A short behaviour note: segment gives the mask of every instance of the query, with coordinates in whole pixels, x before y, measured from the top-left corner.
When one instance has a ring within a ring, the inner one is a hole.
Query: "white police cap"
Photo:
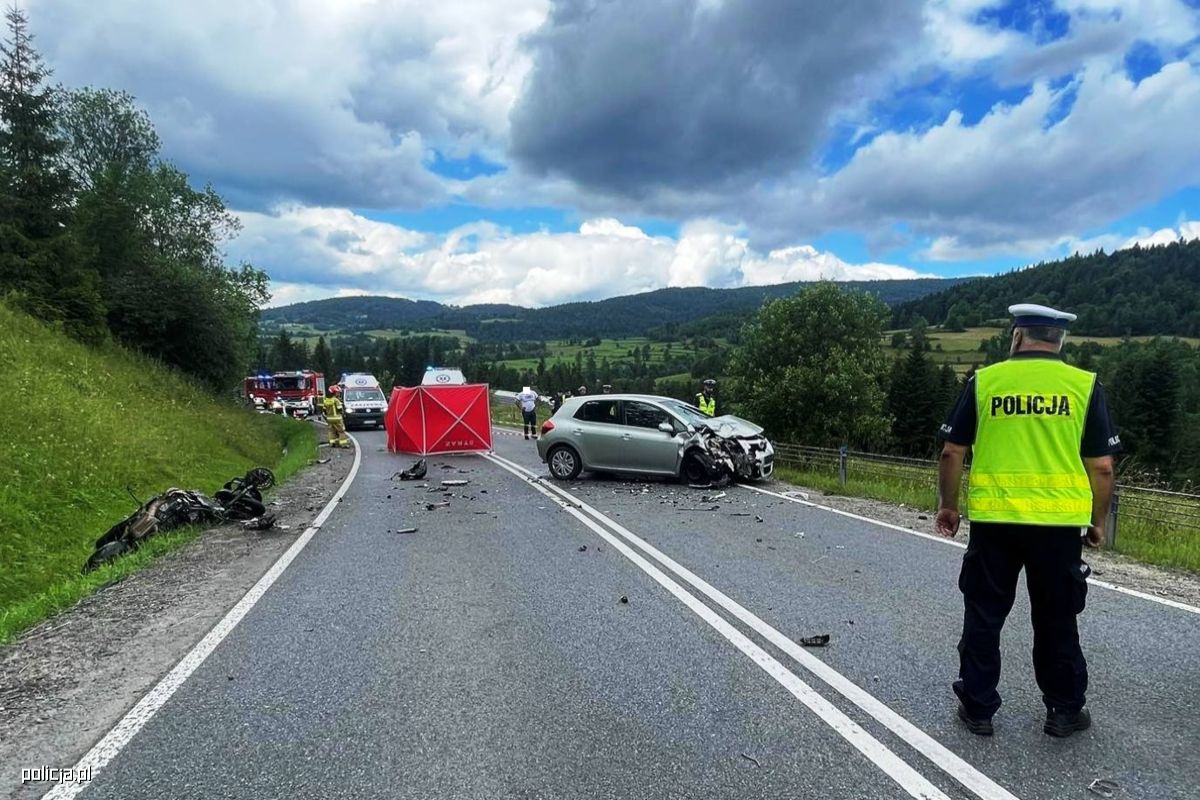
[[[1014,317],[1013,327],[1038,326],[1066,328],[1069,324],[1077,319],[1077,315],[1067,312],[1060,311],[1043,305],[1026,303],[1013,305],[1008,308],[1009,313]]]

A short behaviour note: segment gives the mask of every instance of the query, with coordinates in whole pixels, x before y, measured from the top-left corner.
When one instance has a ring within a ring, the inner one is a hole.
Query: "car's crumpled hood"
[[[725,438],[747,437],[761,435],[764,429],[742,418],[732,415],[724,415],[707,420],[702,426],[718,436]]]

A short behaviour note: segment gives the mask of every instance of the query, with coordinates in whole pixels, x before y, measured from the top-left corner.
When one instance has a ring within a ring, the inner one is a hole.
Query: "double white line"
[[[950,800],[946,794],[797,675],[664,572],[664,568],[787,655],[804,670],[865,712],[981,800],[1017,800],[1016,797],[896,712],[755,615],[615,521],[557,486],[543,482],[537,474],[507,459],[491,454],[484,456],[502,468],[528,482],[612,546],[740,650],[914,798]]]

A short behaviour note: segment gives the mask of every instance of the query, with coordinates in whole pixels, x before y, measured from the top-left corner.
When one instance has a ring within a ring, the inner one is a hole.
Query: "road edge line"
[[[739,487],[787,501],[811,507],[932,541],[962,549],[966,549],[966,544],[947,538],[930,534],[839,509],[834,508],[800,498],[792,497],[755,486],[738,483]],[[1100,580],[1089,576],[1088,582],[1096,586],[1141,599],[1153,602],[1200,616],[1200,607]]]
[[[304,548],[332,513],[355,479],[361,464],[361,446],[353,436],[349,436],[355,447],[354,461],[348,474],[334,495],[310,525],[209,632],[75,764],[75,774],[87,769],[92,779],[107,766],[162,707],[250,611]],[[50,788],[41,800],[70,800],[88,787],[91,783],[61,782]]]

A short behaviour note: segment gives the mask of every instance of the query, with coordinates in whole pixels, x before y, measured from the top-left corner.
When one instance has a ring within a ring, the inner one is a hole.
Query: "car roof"
[[[593,400],[634,400],[664,402],[664,401],[677,402],[685,402],[670,397],[645,394],[621,393],[610,393],[608,394],[598,394],[578,395],[567,399],[564,403],[565,406],[568,403],[575,404]]]

